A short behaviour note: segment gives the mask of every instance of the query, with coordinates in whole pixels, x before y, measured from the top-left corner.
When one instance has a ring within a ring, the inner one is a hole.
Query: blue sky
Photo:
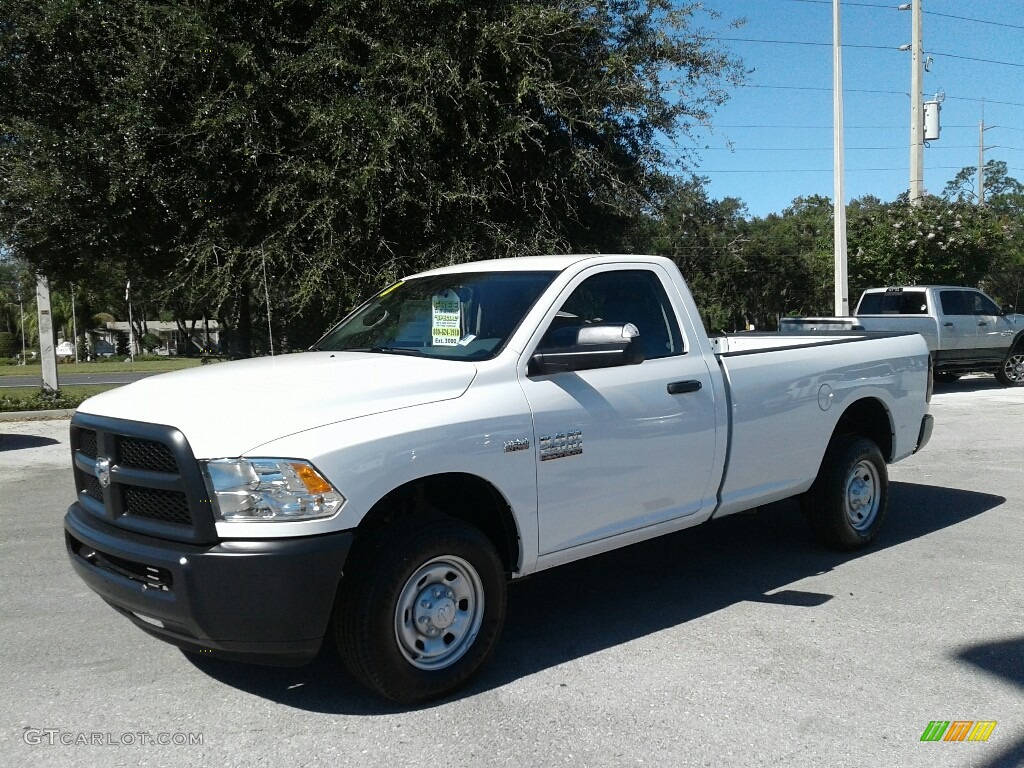
[[[733,89],[729,102],[715,113],[712,131],[697,136],[698,174],[710,178],[709,193],[713,198],[739,197],[754,217],[784,210],[797,196],[833,195],[832,154],[832,0],[708,0],[703,5],[721,12],[720,44],[741,58],[750,70],[749,87]],[[977,166],[979,120],[985,121],[986,162],[1005,160],[1012,176],[1024,181],[1024,4],[1024,0],[923,0],[923,48],[934,60],[923,81],[926,98],[939,91],[946,92],[941,114],[941,138],[924,149],[924,186],[928,193],[941,194],[945,185],[963,166]],[[911,11],[897,11],[898,0],[842,0],[841,7],[843,50],[846,200],[871,194],[889,202],[908,189],[911,54],[897,49],[911,40]],[[747,24],[736,30],[724,29],[725,20],[745,17]],[[826,45],[793,45],[780,41],[801,41]]]

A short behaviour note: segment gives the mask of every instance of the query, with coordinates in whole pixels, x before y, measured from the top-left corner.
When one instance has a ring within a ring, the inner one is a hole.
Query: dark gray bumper
[[[210,546],[167,541],[118,529],[87,513],[76,503],[69,508],[64,521],[67,550],[75,571],[100,596],[144,631],[182,648],[247,661],[287,665],[304,663],[316,656],[328,626],[339,581],[353,539],[351,531],[312,537],[224,542]]]

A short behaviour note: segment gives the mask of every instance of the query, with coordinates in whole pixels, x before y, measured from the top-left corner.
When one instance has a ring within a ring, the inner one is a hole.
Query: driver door
[[[691,350],[666,292],[667,277],[656,267],[606,265],[583,273],[568,289],[559,310],[554,313],[536,351],[542,351],[560,328],[598,323],[635,324],[647,359],[640,364],[535,375],[522,374],[521,383],[533,415],[537,465],[540,554],[548,554],[694,513],[713,500],[715,489],[710,482],[715,455],[716,410],[711,376],[704,357]]]

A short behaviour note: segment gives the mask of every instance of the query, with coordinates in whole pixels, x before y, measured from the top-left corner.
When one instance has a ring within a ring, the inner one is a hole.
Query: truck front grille
[[[180,525],[192,525],[192,518],[186,495],[182,492],[132,486],[124,486],[123,491],[125,514],[157,520]]]
[[[176,460],[167,445],[155,441],[130,438],[121,438],[120,443],[120,460],[123,465],[160,472],[171,473],[177,473],[178,469]]]
[[[80,504],[83,509],[113,525],[147,535],[187,542],[207,542],[217,539],[212,511],[199,466],[182,432],[170,427],[78,413],[72,420],[71,439],[75,478]]]

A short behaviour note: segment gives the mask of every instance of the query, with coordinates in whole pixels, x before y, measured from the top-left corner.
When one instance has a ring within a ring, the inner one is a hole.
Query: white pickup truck
[[[1013,306],[1000,307],[981,290],[958,286],[910,286],[867,289],[862,295],[852,318],[782,318],[779,331],[803,334],[818,332],[831,333],[841,329],[852,329],[873,332],[917,332],[924,337],[931,353],[936,381],[953,382],[966,373],[992,373],[1003,386],[1024,386],[1024,316],[1013,314]]]
[[[799,494],[816,536],[826,544],[851,549],[872,541],[887,512],[887,466],[924,447],[931,433],[929,353],[920,335],[708,338],[683,278],[671,260],[642,256],[544,256],[463,264],[415,275],[390,286],[356,309],[307,352],[214,365],[149,378],[86,400],[71,421],[71,442],[77,498],[65,517],[66,547],[75,570],[106,602],[143,630],[189,651],[271,663],[303,663],[332,635],[354,677],[391,700],[412,703],[446,694],[467,680],[492,652],[503,624],[508,580]]]

